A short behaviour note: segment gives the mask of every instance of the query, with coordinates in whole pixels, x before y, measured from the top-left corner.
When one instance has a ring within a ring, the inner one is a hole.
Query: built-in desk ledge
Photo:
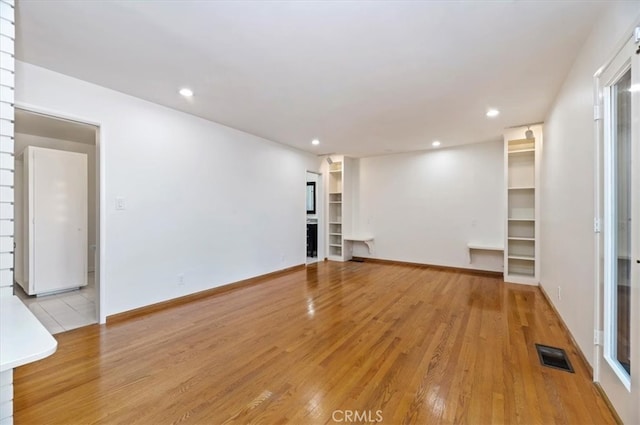
[[[362,242],[366,244],[371,255],[373,252],[373,244],[374,238],[373,236],[365,235],[352,235],[350,236],[345,236],[343,239],[346,241],[358,242]]]
[[[44,358],[54,353],[57,348],[57,342],[54,338],[16,295],[1,295],[0,300],[0,373]]]
[[[468,249],[469,263],[472,263],[472,258],[471,256],[472,250],[495,251],[504,251],[504,246],[501,244],[490,244],[482,243],[470,242],[466,245]]]

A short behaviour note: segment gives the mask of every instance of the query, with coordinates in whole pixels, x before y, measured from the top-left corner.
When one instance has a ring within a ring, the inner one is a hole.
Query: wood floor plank
[[[14,420],[16,424],[244,424],[319,424],[348,423],[344,415],[351,415],[352,422],[376,422],[378,411],[387,424],[518,424],[612,424],[616,421],[595,388],[572,342],[538,288],[506,284],[496,277],[396,264],[326,262],[267,278],[256,286],[248,286],[102,326],[95,325],[55,335],[60,345],[55,355],[15,370]],[[534,346],[535,342],[565,348],[577,372],[573,374],[540,366]]]

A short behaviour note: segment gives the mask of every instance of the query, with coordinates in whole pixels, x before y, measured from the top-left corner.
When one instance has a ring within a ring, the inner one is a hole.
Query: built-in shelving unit
[[[348,261],[350,258],[350,253],[345,241],[345,235],[349,233],[351,222],[349,218],[351,213],[349,203],[350,173],[349,168],[351,159],[343,156],[331,156],[330,161],[327,161],[328,169],[326,174],[328,179],[327,185],[328,189],[328,216],[327,241],[328,251],[327,259],[335,261]]]
[[[538,164],[537,160],[542,137],[542,125],[510,129],[504,134],[505,144],[506,222],[504,260],[505,264],[504,278],[506,282],[529,284],[537,284],[539,273],[539,242],[538,238],[539,224]],[[527,138],[527,129],[531,130]]]
[[[343,205],[343,161],[334,161],[329,166],[329,186],[329,229],[328,233],[329,259],[341,259],[343,255],[343,225],[342,221]]]

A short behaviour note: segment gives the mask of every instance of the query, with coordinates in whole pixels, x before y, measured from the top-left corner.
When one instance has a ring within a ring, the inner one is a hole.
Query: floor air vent
[[[541,364],[545,366],[574,373],[573,368],[564,350],[560,348],[552,347],[539,344],[535,344]]]

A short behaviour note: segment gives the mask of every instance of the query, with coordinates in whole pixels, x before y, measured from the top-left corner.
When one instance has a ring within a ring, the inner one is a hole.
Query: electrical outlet
[[[560,301],[562,298],[561,286],[558,286],[557,291],[557,299]]]
[[[121,197],[116,197],[115,202],[115,206],[116,210],[125,210],[126,206],[125,203],[125,199]]]
[[[179,274],[178,277],[178,285],[180,286],[184,285],[184,274]]]

